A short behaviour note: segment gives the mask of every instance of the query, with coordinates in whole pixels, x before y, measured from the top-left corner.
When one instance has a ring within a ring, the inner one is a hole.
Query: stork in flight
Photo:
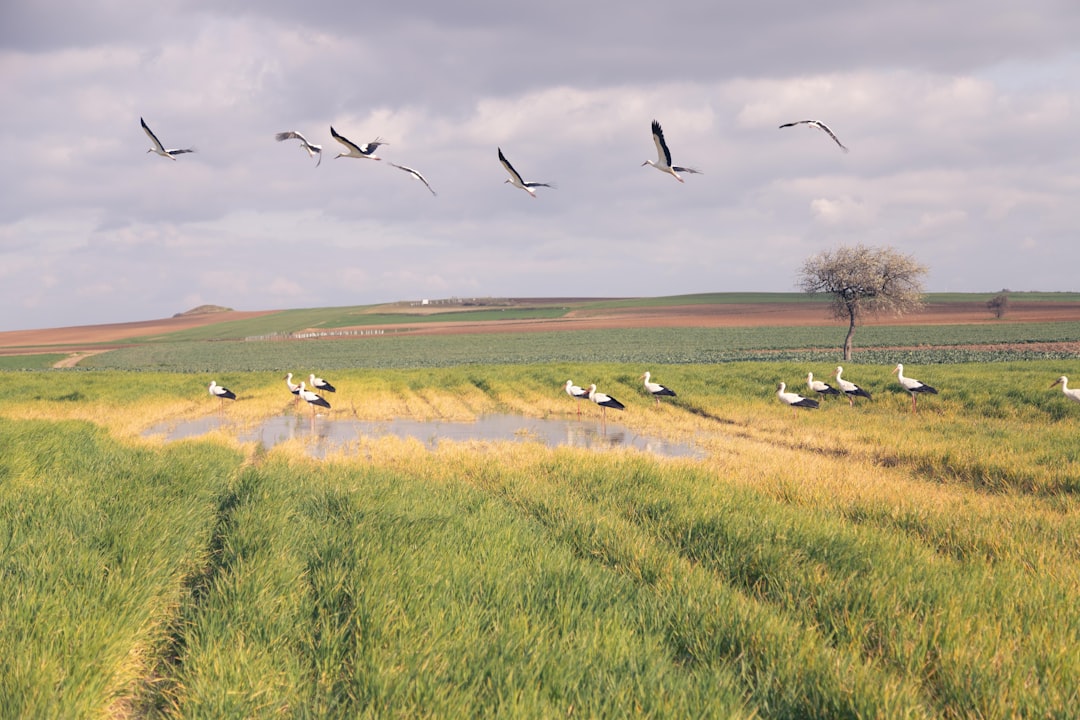
[[[702,174],[694,168],[674,166],[672,164],[670,151],[666,143],[660,124],[654,119],[651,125],[653,139],[657,149],[658,157],[657,161],[646,160],[641,166],[650,165],[662,172],[668,173],[681,183],[685,181],[676,173]]]
[[[194,148],[176,149],[166,149],[155,135],[150,129],[141,116],[140,122],[143,129],[150,139],[154,146],[146,151],[153,152],[164,157],[175,160],[177,155],[195,152]]]
[[[409,167],[400,165],[391,162],[387,162],[390,166],[411,174],[415,178],[424,184],[434,197],[437,194],[421,173]]]
[[[296,139],[300,141],[300,147],[308,153],[309,157],[313,157],[318,155],[317,167],[321,164],[322,154],[322,145],[311,144],[302,134],[294,131],[288,131],[286,132],[280,132],[275,135],[276,141],[281,142],[292,139]]]
[[[348,152],[338,154],[335,159],[342,157],[363,158],[375,160],[380,160],[382,159],[373,154],[377,147],[389,144],[384,142],[378,137],[374,140],[362,146],[357,145],[335,131],[331,125],[330,129],[332,137],[340,143],[345,146]]]
[[[498,148],[498,158],[511,177],[504,182],[526,191],[535,199],[536,196],[533,188],[540,187],[545,187],[554,189],[554,186],[548,183],[530,182],[525,182],[521,176],[505,157],[500,148]]]
[[[832,139],[845,153],[848,152],[848,148],[844,146],[830,128],[822,122],[815,120],[802,120],[779,125],[780,129],[791,127],[802,124],[817,128],[829,135]]]
[[[786,384],[780,381],[777,387],[777,395],[779,400],[793,409],[793,416],[797,416],[797,408],[801,407],[810,409],[819,408],[819,403],[817,400],[806,398],[797,393],[786,391]]]

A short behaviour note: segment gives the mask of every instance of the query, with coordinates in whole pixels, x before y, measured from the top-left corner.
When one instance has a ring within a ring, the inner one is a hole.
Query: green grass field
[[[558,361],[377,369],[357,364],[335,371],[334,415],[466,419],[493,412],[572,418],[575,404],[560,389],[565,379],[597,383],[628,406],[615,420],[637,430],[702,448],[705,459],[661,459],[638,451],[593,451],[520,442],[442,444],[432,452],[416,441],[366,437],[320,461],[307,456],[310,438],[298,437],[270,449],[238,444],[225,433],[169,444],[141,438],[142,430],[164,419],[215,415],[218,405],[205,391],[209,373],[100,370],[0,373],[0,572],[6,589],[0,601],[0,716],[7,717],[717,717],[1069,717],[1080,703],[1080,513],[1080,407],[1048,385],[1077,362],[1056,360],[912,366],[906,372],[940,388],[913,412],[886,364],[853,363],[844,374],[873,392],[870,402],[833,401],[795,416],[775,399],[775,381],[802,391],[807,370],[826,379],[833,364],[783,361],[657,364]],[[213,375],[240,395],[221,412],[238,424],[293,411],[279,372],[234,370]],[[644,368],[680,394],[657,409],[638,384]],[[591,408],[582,423],[599,423]]]

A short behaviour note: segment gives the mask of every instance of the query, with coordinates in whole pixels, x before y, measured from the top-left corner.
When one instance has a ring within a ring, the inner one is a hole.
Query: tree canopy
[[[921,280],[929,268],[891,247],[870,247],[860,244],[822,252],[812,256],[804,262],[799,272],[799,288],[808,293],[826,293],[832,296],[831,308],[833,316],[850,321],[844,345],[844,360],[850,360],[852,341],[856,324],[864,315],[890,312],[898,315],[918,309],[922,304],[923,289]]]

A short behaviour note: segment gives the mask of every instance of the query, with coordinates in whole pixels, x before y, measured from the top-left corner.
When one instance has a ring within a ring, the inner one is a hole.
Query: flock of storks
[[[657,151],[657,161],[647,160],[641,166],[649,165],[673,177],[680,182],[684,182],[678,173],[701,174],[698,169],[674,165],[660,123],[654,119],[651,124],[652,137]],[[382,160],[373,153],[380,146],[389,144],[379,138],[362,145],[356,144],[340,134],[330,125],[331,137],[344,146],[345,152],[339,153],[335,158],[348,157],[361,159]],[[499,161],[511,177],[503,182],[523,190],[535,199],[535,187],[555,188],[549,183],[525,181],[505,156],[501,148],[497,148]],[[149,127],[144,119],[140,118],[141,127],[153,143],[148,151],[173,160],[179,155],[196,152],[194,148],[166,148]],[[275,134],[276,141],[299,140],[300,148],[311,157],[317,157],[316,167],[321,164],[323,146],[309,142],[301,133],[294,131],[286,131]],[[779,125],[783,128],[805,125],[819,129],[827,134],[844,152],[848,151],[829,127],[817,120],[801,120]],[[437,193],[422,174],[413,168],[388,162],[388,164],[409,174],[424,184],[434,197]]]
[[[843,378],[843,367],[838,365],[831,375],[835,378],[837,387],[815,379],[812,372],[807,373],[807,388],[822,398],[833,396],[846,396],[852,408],[856,397],[872,399],[871,394],[860,386]],[[288,373],[284,378],[287,388],[297,401],[304,400],[312,409],[313,417],[317,407],[331,409],[329,402],[317,392],[307,389],[307,382],[313,388],[325,392],[337,392],[331,383],[311,373],[307,381],[292,383],[293,373]],[[592,384],[586,389],[574,384],[572,380],[567,380],[563,388],[567,394],[578,401],[587,399],[601,407],[602,417],[606,422],[606,409],[624,410],[625,405],[610,395],[597,391],[597,384]],[[917,412],[917,397],[922,394],[938,394],[937,389],[916,379],[904,376],[904,364],[898,363],[892,371],[900,384],[912,397],[912,412]],[[776,397],[784,404],[792,408],[794,417],[798,408],[813,409],[820,407],[820,401],[788,390],[785,382],[778,382]],[[647,371],[640,377],[647,392],[654,397],[658,406],[662,397],[678,397],[675,391],[651,380],[651,373]],[[209,395],[222,401],[226,399],[235,400],[236,394],[212,380],[208,388]],[[1067,376],[1060,376],[1050,387],[1061,385],[1063,393],[1071,400],[1080,402],[1080,389],[1069,389]],[[577,410],[578,418],[581,414],[579,402]]]

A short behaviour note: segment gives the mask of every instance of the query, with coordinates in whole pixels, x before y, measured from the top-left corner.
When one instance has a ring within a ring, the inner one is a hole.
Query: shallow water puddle
[[[322,457],[329,451],[361,438],[377,438],[389,435],[419,440],[432,450],[442,441],[528,441],[539,442],[551,447],[564,446],[600,449],[628,447],[666,457],[704,457],[704,452],[690,445],[670,442],[658,438],[639,435],[627,428],[614,424],[603,426],[594,422],[575,420],[530,418],[516,415],[501,414],[481,416],[474,422],[425,421],[398,419],[390,421],[368,421],[316,418],[294,415],[273,417],[253,426],[218,417],[209,417],[174,423],[163,423],[146,430],[144,436],[163,435],[168,441],[196,437],[218,430],[234,433],[241,442],[258,442],[268,448],[280,442],[297,438],[314,438],[317,442],[311,450],[312,455]]]

